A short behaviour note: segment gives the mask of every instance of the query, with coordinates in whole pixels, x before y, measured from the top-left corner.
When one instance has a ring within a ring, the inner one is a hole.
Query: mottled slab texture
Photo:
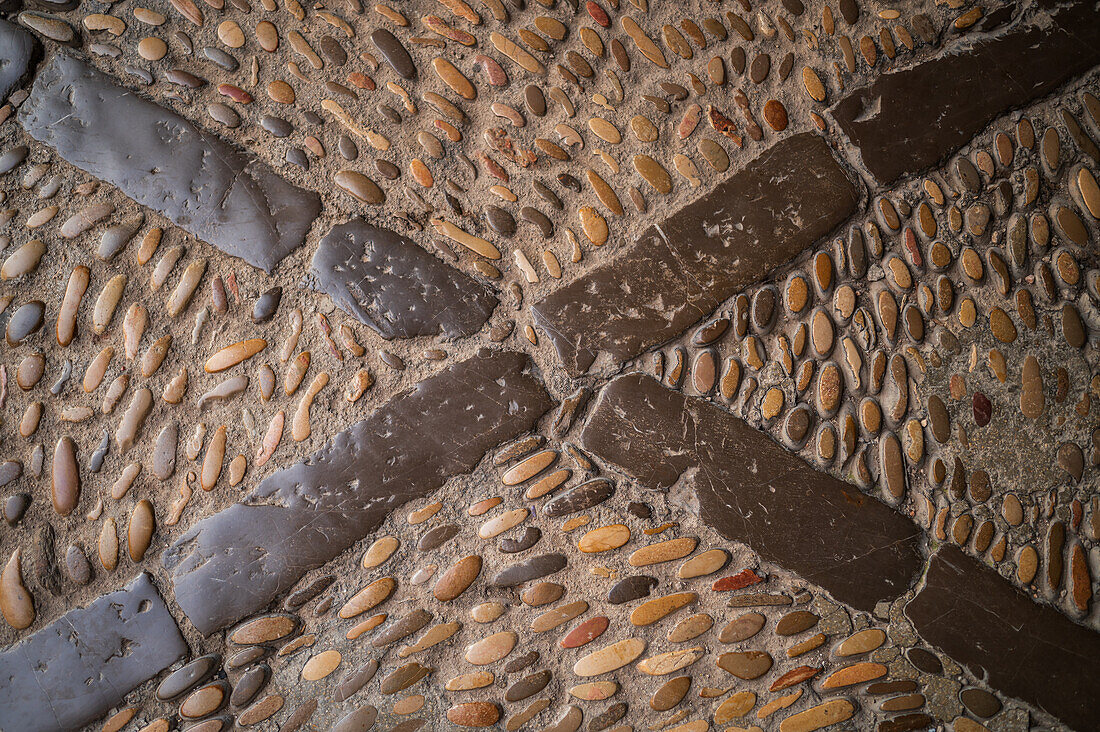
[[[127,693],[186,655],[189,648],[148,575],[143,573],[121,590],[101,596],[85,608],[74,609],[0,655],[0,730],[7,732],[48,732],[78,729],[120,704]]]
[[[867,496],[854,487],[817,470],[741,420],[708,403],[668,389],[647,375],[631,374],[617,378],[604,388],[579,440],[588,451],[613,464],[648,488],[669,489],[683,478],[681,500],[725,537],[748,544],[764,559],[776,563],[831,592],[836,599],[870,612],[879,600],[893,599],[905,591],[920,568],[919,528],[885,504]]]
[[[25,78],[33,65],[41,54],[41,46],[29,32],[7,21],[0,19],[0,101],[6,100],[9,95]]]
[[[1077,730],[1100,730],[1097,704],[1100,697],[1100,633],[1076,624],[1054,609],[1037,603],[992,570],[950,545],[945,545],[932,557],[923,588],[905,609],[918,634],[1002,693],[1032,703]]]
[[[725,299],[787,262],[848,218],[855,209],[858,193],[822,137],[806,133],[785,138],[705,196],[645,232],[630,249],[532,306],[536,324],[548,335],[564,365],[574,376],[585,372],[602,350],[619,362],[636,356],[647,348],[674,337],[711,312]]]
[[[393,399],[365,419],[335,436],[324,448],[302,462],[269,476],[242,502],[197,523],[163,554],[179,606],[201,633],[208,634],[265,607],[309,570],[322,565],[377,528],[392,509],[439,488],[451,476],[469,472],[489,449],[530,429],[551,404],[541,384],[528,373],[529,361],[525,354],[484,352],[419,383],[412,391]]]
[[[496,298],[481,284],[435,257],[405,237],[357,218],[335,227],[323,238],[313,259],[309,280],[313,287],[329,295],[340,308],[353,315],[387,339],[440,334],[450,338],[472,335],[480,330],[497,304]]]
[[[227,253],[268,271],[302,243],[320,209],[319,196],[290,184],[259,160],[180,116],[116,84],[111,78],[66,54],[57,53],[39,70],[30,97],[19,110],[18,120],[32,137],[56,149],[61,157],[90,174],[116,186],[132,199],[162,214],[188,232]]]
[[[1052,92],[1063,83],[1100,63],[1100,26],[1094,1],[1068,2],[1063,7],[1050,0],[1042,0],[1040,10],[1018,24],[991,35],[953,43],[946,51],[909,68],[879,75],[871,85],[851,92],[831,109],[832,116],[862,154],[862,160],[873,176],[883,185],[930,167],[965,144],[997,115]]]

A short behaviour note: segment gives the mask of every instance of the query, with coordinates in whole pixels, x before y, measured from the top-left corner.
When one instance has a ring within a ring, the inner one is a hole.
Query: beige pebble
[[[13,628],[17,630],[22,630],[33,624],[35,617],[33,598],[23,583],[22,575],[21,556],[22,549],[16,548],[9,559],[0,577],[0,610],[6,622]]]
[[[518,634],[513,631],[500,631],[468,646],[464,655],[465,660],[474,665],[480,666],[493,664],[502,659],[512,652],[518,640]]]
[[[312,657],[307,661],[302,670],[301,675],[302,679],[309,681],[316,681],[326,677],[336,670],[342,661],[342,656],[336,649],[330,649]]]

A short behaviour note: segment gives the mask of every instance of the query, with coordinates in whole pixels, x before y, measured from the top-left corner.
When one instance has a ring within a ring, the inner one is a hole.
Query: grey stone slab
[[[483,353],[447,368],[375,410],[370,416],[335,436],[325,447],[305,460],[269,476],[242,502],[198,522],[163,553],[173,587],[177,603],[200,632],[207,634],[262,609],[310,570],[322,565],[376,529],[392,509],[439,488],[449,477],[469,472],[489,449],[529,430],[552,405],[540,382],[529,373],[530,360],[521,353]]]
[[[473,335],[482,328],[498,302],[486,287],[432,255],[406,237],[356,218],[332,228],[322,240],[313,258],[308,284],[332,297],[338,306],[387,339],[440,334],[449,338]]]
[[[41,45],[29,32],[5,20],[0,19],[0,100],[5,100],[25,79],[41,55]]]
[[[575,376],[586,372],[602,350],[618,361],[627,360],[681,333],[741,289],[781,266],[845,221],[855,210],[858,192],[822,137],[806,132],[783,139],[703,197],[645,231],[629,250],[544,298],[532,307],[535,323],[547,335],[568,371]]]
[[[19,122],[32,137],[54,148],[62,158],[84,171],[115,186],[137,202],[160,213],[191,234],[228,253],[268,272],[302,243],[320,209],[320,196],[290,184],[260,160],[173,112],[117,84],[114,80],[64,52],[58,52],[40,68],[30,95],[18,113]]]
[[[650,377],[635,373],[613,379],[602,391],[579,441],[590,453],[610,463],[646,487],[667,490],[677,486],[677,498],[723,536],[747,544],[763,558],[796,573],[859,610],[871,611],[880,600],[892,600],[906,591],[921,567],[919,528],[885,504],[860,492],[857,488],[817,470],[741,420],[708,402],[667,389]]]
[[[998,115],[1042,97],[1100,62],[1100,23],[1094,1],[1078,0],[1062,4],[1049,0],[1042,0],[1037,10],[1021,21],[990,34],[954,41],[940,53],[911,67],[881,74],[870,85],[847,93],[831,110],[832,117],[859,150],[865,167],[884,186],[906,176],[925,170],[964,145]]]
[[[7,732],[66,732],[83,727],[123,702],[129,692],[188,654],[189,650],[175,622],[147,574],[141,574],[122,590],[103,595],[84,608],[77,608],[0,654],[0,730]]]

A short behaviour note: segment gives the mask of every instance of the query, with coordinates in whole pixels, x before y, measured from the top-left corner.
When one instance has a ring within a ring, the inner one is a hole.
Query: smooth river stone
[[[813,468],[757,430],[718,407],[667,389],[647,375],[631,374],[614,379],[602,391],[580,437],[580,444],[589,452],[614,465],[646,487],[665,491],[681,481],[676,493],[693,512],[727,538],[745,542],[768,561],[772,561],[831,592],[836,599],[870,612],[880,600],[893,599],[904,592],[921,566],[918,544],[921,532],[912,522],[846,483]]]
[[[5,20],[0,20],[0,101],[6,101],[8,97],[22,82],[41,54],[41,46],[31,33]]]
[[[410,81],[417,78],[417,68],[408,51],[396,37],[389,31],[380,27],[371,34],[371,40],[391,68],[403,78]]]
[[[644,651],[647,645],[645,639],[635,638],[627,638],[604,647],[581,658],[574,664],[573,671],[576,675],[583,677],[590,677],[613,671],[630,663],[639,657]]]
[[[991,569],[963,553],[958,547],[944,544],[932,557],[924,585],[904,611],[923,640],[939,648],[1003,695],[1019,698],[1040,708],[1075,729],[1096,729],[1096,682],[1100,677],[1100,633],[1078,624],[1050,606],[1038,604]]]
[[[320,242],[307,281],[312,287],[329,295],[338,306],[387,339],[434,335],[455,338],[472,335],[480,330],[499,302],[484,286],[426,251],[408,238],[390,230],[374,226],[359,217],[332,228]]]
[[[263,608],[310,570],[319,567],[379,527],[391,510],[438,489],[449,477],[469,472],[489,449],[528,431],[552,404],[542,386],[528,371],[531,363],[524,354],[484,352],[451,366],[377,409],[369,417],[335,436],[326,446],[306,460],[267,477],[244,501],[197,523],[166,551],[163,558],[180,607],[201,633],[208,634]]]
[[[146,573],[141,574],[123,589],[103,595],[84,608],[75,608],[0,655],[0,729],[33,732],[78,729],[123,703],[126,694],[188,654],[188,647],[163,601]]]
[[[493,579],[491,583],[499,587],[512,587],[559,572],[565,568],[567,563],[566,557],[561,554],[543,554],[531,558],[523,562],[505,567]]]
[[[855,188],[821,136],[806,133],[785,138],[700,199],[643,232],[630,251],[545,297],[532,307],[536,325],[548,336],[569,373],[576,377],[588,370],[601,350],[618,362],[630,360],[651,346],[675,337],[731,296],[786,263],[848,218],[855,210],[858,198]]]
[[[30,97],[19,110],[18,119],[30,136],[56,149],[62,158],[93,176],[114,185],[137,202],[160,213],[191,234],[268,272],[302,243],[320,209],[320,196],[288,183],[258,159],[174,113],[117,84],[111,78],[63,52],[54,55],[38,72]]]
[[[883,186],[934,165],[967,142],[1000,113],[1048,94],[1066,82],[1100,63],[1100,23],[1096,22],[1094,2],[1077,0],[1052,13],[1037,13],[1027,22],[976,40],[963,39],[917,65],[881,74],[867,87],[853,90],[832,108],[831,115],[857,148],[867,169]],[[1039,4],[1054,5],[1049,0]]]

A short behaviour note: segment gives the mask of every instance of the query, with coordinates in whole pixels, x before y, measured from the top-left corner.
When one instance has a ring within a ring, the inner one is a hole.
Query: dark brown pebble
[[[547,107],[545,97],[542,91],[538,86],[532,85],[528,85],[525,89],[524,96],[527,109],[536,116],[541,117],[546,114]]]
[[[543,509],[545,515],[554,518],[589,509],[607,500],[614,491],[614,485],[606,479],[597,478],[578,485],[562,493],[546,504]]]
[[[658,583],[656,578],[645,575],[637,575],[624,578],[611,587],[608,593],[608,603],[613,604],[624,604],[648,596]]]
[[[499,548],[502,553],[511,554],[522,552],[534,546],[542,538],[542,533],[540,529],[532,526],[527,526],[523,534],[517,538],[504,538],[500,540]]]
[[[554,230],[554,226],[551,220],[544,214],[540,211],[527,205],[520,210],[520,216],[526,221],[535,225],[539,230],[544,238],[551,238]]]
[[[425,533],[420,539],[417,546],[418,550],[423,552],[434,550],[445,543],[458,534],[459,530],[458,526],[454,524],[446,524],[434,528]]]
[[[246,671],[238,680],[235,685],[230,698],[231,705],[235,707],[242,707],[251,702],[267,682],[270,675],[270,668],[265,664],[259,664]]]
[[[82,586],[88,584],[92,578],[92,569],[91,565],[82,549],[75,544],[69,546],[66,552],[65,559],[65,563],[66,571],[70,579],[75,583]]]
[[[982,689],[973,687],[962,690],[960,694],[960,700],[969,711],[979,717],[984,718],[992,717],[1000,711],[1003,705],[996,696]]]
[[[373,679],[379,668],[378,660],[371,659],[358,669],[341,679],[334,695],[335,702],[343,702],[355,694]]]
[[[936,655],[922,648],[912,648],[907,651],[906,655],[909,661],[919,670],[923,672],[935,675],[942,673],[943,667],[942,663]]]
[[[259,324],[267,322],[273,318],[277,311],[280,304],[283,292],[281,287],[276,286],[269,289],[258,298],[254,306],[251,318],[254,324]]]
[[[22,493],[10,495],[4,502],[3,512],[5,521],[11,526],[19,522],[22,518],[32,498],[27,494]]]
[[[308,722],[315,712],[318,706],[318,699],[311,699],[296,709],[279,729],[279,732],[296,732],[300,729]]]
[[[372,639],[371,644],[377,648],[382,648],[411,635],[426,626],[432,620],[432,613],[420,608],[408,613],[384,628]]]
[[[510,661],[505,665],[505,673],[517,673],[527,668],[537,662],[540,657],[540,652],[532,650]]]
[[[370,704],[366,704],[341,717],[333,727],[330,732],[366,732],[371,729],[374,725],[378,715],[378,709]]]
[[[388,695],[396,693],[412,686],[430,674],[432,669],[415,662],[410,662],[397,668],[384,678],[381,683],[381,692]]]
[[[407,80],[414,80],[417,76],[417,69],[408,51],[391,32],[383,28],[379,28],[371,34],[371,40],[387,62],[399,76]]]
[[[190,89],[199,89],[207,83],[204,79],[182,69],[175,68],[166,72],[165,77],[171,83]]]
[[[561,554],[543,554],[531,558],[521,563],[508,566],[499,572],[492,580],[492,584],[501,587],[512,587],[562,571],[567,566],[567,558]]]
[[[514,235],[516,230],[516,223],[514,218],[509,212],[504,209],[494,205],[489,205],[486,209],[486,216],[491,228],[497,233],[506,237],[510,237]]]
[[[327,574],[315,578],[302,587],[292,592],[284,602],[284,607],[289,610],[295,610],[308,602],[330,586],[336,579],[335,575]]]
[[[537,693],[547,686],[552,678],[552,673],[548,670],[544,670],[529,675],[515,682],[508,687],[505,693],[505,700],[509,702],[516,702],[528,698]]]
[[[608,707],[605,711],[595,716],[589,723],[587,729],[591,732],[599,732],[608,728],[612,725],[625,717],[628,709],[627,704],[623,702],[618,702]]]

